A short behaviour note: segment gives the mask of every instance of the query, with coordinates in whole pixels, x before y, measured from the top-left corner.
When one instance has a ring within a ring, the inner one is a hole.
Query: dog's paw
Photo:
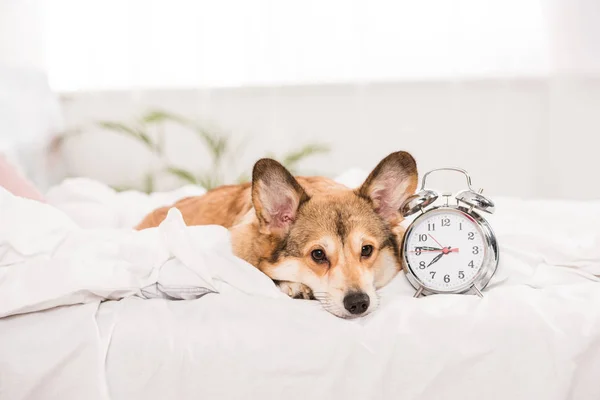
[[[276,283],[282,292],[295,299],[304,299],[309,300],[314,299],[314,297],[311,289],[305,285],[300,283],[285,281],[280,281]]]

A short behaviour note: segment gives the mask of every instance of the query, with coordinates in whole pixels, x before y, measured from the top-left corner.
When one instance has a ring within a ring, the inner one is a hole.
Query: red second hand
[[[429,235],[440,247],[444,248],[444,246],[442,246],[430,233]]]
[[[418,252],[444,252],[448,253],[455,252],[459,252],[459,250],[458,248],[454,248],[449,250],[448,249],[434,250],[422,250],[416,251],[418,250],[408,251],[411,252],[415,253]]]
[[[445,248],[441,251],[445,254],[447,254],[453,252],[459,252],[459,250],[460,249],[456,248],[451,249]]]

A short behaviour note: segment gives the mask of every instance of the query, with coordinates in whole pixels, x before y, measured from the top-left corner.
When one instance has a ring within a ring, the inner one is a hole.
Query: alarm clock
[[[471,178],[465,170],[458,168],[439,168],[428,172],[423,176],[422,185],[419,192],[407,199],[400,208],[400,212],[406,217],[419,213],[410,224],[404,236],[402,260],[407,279],[416,290],[415,296],[443,293],[450,294],[476,294],[482,297],[482,291],[487,285],[496,271],[499,260],[497,239],[490,225],[481,214],[483,212],[492,214],[495,210],[494,202],[482,195],[483,190],[474,191],[471,185]],[[446,200],[444,205],[434,206],[434,202],[440,197],[436,191],[426,188],[427,176],[438,171],[452,171],[463,174],[467,181],[467,189],[459,192],[454,196],[457,204],[448,204],[451,193],[444,193]]]

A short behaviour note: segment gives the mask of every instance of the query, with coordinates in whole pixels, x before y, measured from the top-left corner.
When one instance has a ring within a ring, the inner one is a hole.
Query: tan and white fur
[[[376,291],[388,283],[401,269],[400,254],[404,230],[400,224],[403,219],[397,209],[417,188],[417,168],[414,158],[407,152],[395,152],[383,159],[358,189],[352,189],[323,177],[294,177],[279,163],[270,159],[261,159],[253,166],[252,183],[215,188],[202,196],[186,198],[172,205],[180,210],[187,225],[218,224],[230,229],[233,251],[236,255],[258,268],[276,282],[283,291],[293,297],[319,300],[324,308],[336,316],[350,318],[365,315],[377,308],[379,301]],[[143,229],[156,226],[164,219],[170,207],[163,207],[146,216],[136,229]]]

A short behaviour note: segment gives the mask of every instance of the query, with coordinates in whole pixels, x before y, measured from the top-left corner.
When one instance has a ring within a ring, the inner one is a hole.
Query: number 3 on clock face
[[[404,255],[406,266],[423,287],[438,292],[455,292],[470,287],[478,275],[484,263],[486,254],[486,241],[479,225],[470,215],[457,209],[447,208],[443,208],[427,212],[418,218],[407,232],[404,245]]]

